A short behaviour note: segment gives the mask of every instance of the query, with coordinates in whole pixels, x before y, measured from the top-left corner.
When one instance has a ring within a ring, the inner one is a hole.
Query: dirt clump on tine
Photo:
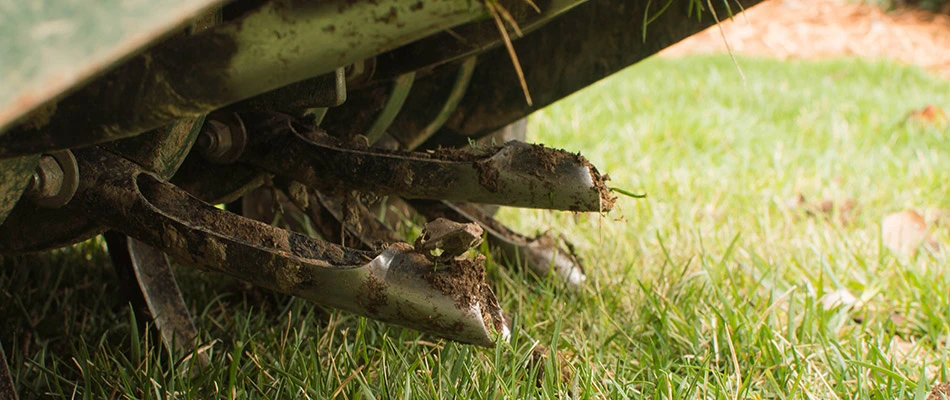
[[[538,144],[530,146],[530,154],[534,156],[539,167],[531,172],[531,174],[541,179],[545,179],[545,174],[555,173],[560,165],[574,166],[579,165],[586,167],[589,172],[595,189],[598,193],[601,200],[601,211],[611,211],[616,200],[616,197],[612,196],[606,182],[610,179],[608,175],[601,175],[595,166],[585,157],[579,153],[573,153],[560,149],[547,148],[542,144]]]
[[[365,300],[361,298],[359,301],[364,308],[371,314],[376,315],[380,307],[386,306],[388,302],[388,297],[386,291],[388,285],[371,274],[366,277],[368,278],[360,285],[361,293],[366,293]]]
[[[507,323],[493,292],[485,282],[485,270],[484,266],[485,256],[478,254],[474,260],[461,257],[453,259],[450,267],[434,268],[426,272],[423,277],[432,287],[452,299],[458,309],[466,311],[477,305],[481,314],[482,320],[486,327],[492,328],[499,332],[503,331]]]
[[[479,287],[483,284],[485,272],[483,262],[485,258],[480,255],[473,260],[460,257],[451,260],[451,266],[444,268],[434,268],[424,275],[424,279],[435,289],[452,298],[459,308],[469,308],[481,300]]]
[[[141,175],[139,183],[139,187],[143,194],[153,206],[168,212],[185,221],[193,221],[199,227],[216,233],[224,238],[255,246],[288,252],[300,258],[300,261],[316,264],[328,263],[332,265],[352,265],[364,263],[371,259],[368,252],[358,251],[346,251],[340,246],[277,228],[267,224],[243,218],[237,218],[232,214],[223,212],[209,205],[198,204],[189,200],[184,192],[161,190],[158,184],[146,175]],[[187,243],[174,243],[182,233],[166,230],[164,240],[173,242],[165,245],[187,247]],[[214,244],[228,247],[225,242]]]
[[[560,164],[565,157],[569,157],[573,154],[564,151],[548,149],[542,143],[531,147],[531,152],[537,159],[540,169],[534,172],[540,177],[541,170],[553,173],[556,169],[557,165]],[[574,157],[578,159],[583,158],[579,156]]]
[[[536,176],[543,178],[542,171],[552,173],[556,171],[558,165],[564,164],[573,165],[581,165],[588,168],[595,189],[598,193],[601,200],[601,211],[608,211],[612,209],[617,197],[612,196],[609,189],[605,183],[610,180],[609,175],[601,175],[595,166],[585,157],[579,153],[572,153],[564,150],[547,148],[542,145],[532,146],[532,153],[536,157],[540,167],[536,172]]]
[[[596,168],[584,159],[584,161],[589,168],[592,179],[601,199],[601,212],[611,211],[617,199],[616,197],[611,195],[610,189],[607,187],[606,182],[610,180],[609,175],[601,175]]]
[[[926,400],[939,400],[950,399],[950,382],[943,382],[933,387]]]
[[[496,168],[491,159],[486,159],[479,162],[473,162],[473,165],[478,174],[479,184],[494,193],[500,190],[498,181],[500,176],[498,169]]]

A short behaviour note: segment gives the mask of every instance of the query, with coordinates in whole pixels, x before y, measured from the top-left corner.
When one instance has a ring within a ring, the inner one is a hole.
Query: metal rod
[[[389,96],[385,105],[376,118],[371,127],[367,130],[365,134],[370,144],[375,143],[385,132],[399,113],[408,96],[415,78],[415,72],[410,72],[396,78]]]
[[[476,63],[476,57],[473,56],[465,60],[459,67],[455,81],[449,94],[435,118],[418,133],[413,136],[411,140],[404,144],[404,148],[411,151],[417,148],[435,134],[445,123],[452,114],[464,96],[468,88]]]

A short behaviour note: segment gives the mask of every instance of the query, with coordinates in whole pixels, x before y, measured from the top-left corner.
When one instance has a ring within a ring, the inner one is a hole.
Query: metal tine
[[[218,209],[199,200],[128,161],[94,147],[77,151],[81,174],[80,186],[71,204],[94,216],[104,224],[160,249],[184,264],[225,273],[259,286],[304,298],[379,320],[404,326],[460,342],[492,347],[498,338],[506,340],[510,334],[507,322],[492,291],[485,282],[483,259],[456,258],[441,269],[407,244],[376,252],[353,250],[284,230]]]
[[[153,322],[160,335],[163,344],[177,355],[190,354],[195,349],[198,333],[178,286],[171,266],[163,252],[147,244],[114,231],[110,231],[105,234],[113,264],[124,285],[134,292],[133,304],[147,315]],[[202,367],[207,367],[209,363],[208,355],[202,353],[197,353],[197,363]]]
[[[501,146],[481,149],[475,153],[457,150],[445,150],[412,153],[371,149],[362,145],[342,145],[322,132],[310,131],[298,133],[291,118],[278,114],[263,116],[244,116],[249,141],[241,160],[275,174],[323,191],[337,190],[341,187],[383,195],[398,195],[405,198],[432,199],[575,211],[609,211],[613,201],[605,184],[606,179],[581,156],[536,145],[512,141]]]
[[[478,206],[471,204],[462,204],[443,201],[411,200],[409,204],[429,219],[441,217],[459,221],[470,221],[478,224],[486,231],[489,244],[501,250],[509,261],[517,260],[540,277],[546,277],[552,273],[572,288],[577,288],[583,285],[586,279],[583,267],[578,258],[569,250],[562,247],[547,233],[531,238],[517,233],[483,212]]]
[[[306,226],[306,221],[302,219],[303,214],[281,191],[274,187],[265,185],[246,191],[236,204],[240,204],[237,209],[230,204],[225,209],[248,218],[280,227],[299,233],[306,233],[309,227]]]
[[[358,238],[361,243],[369,248],[376,248],[386,244],[402,241],[398,234],[376,218],[366,206],[354,198],[348,200],[340,196],[329,195],[313,189],[312,198],[317,202],[340,222],[345,229],[354,237]],[[353,223],[347,222],[352,219]]]
[[[278,201],[286,213],[305,213],[310,219],[319,235],[328,241],[353,248],[376,250],[387,244],[402,242],[398,234],[376,218],[354,195],[346,199],[346,194],[327,194],[308,188],[301,183],[279,179],[274,182],[285,195],[279,195]],[[264,222],[273,221],[273,212],[267,212],[274,208],[273,196],[264,195],[266,188],[259,188],[245,195],[244,199],[251,199],[250,203],[260,203],[255,214],[264,218],[256,217],[252,218]],[[304,227],[294,223],[289,227],[296,232],[307,232]],[[248,207],[248,201],[244,201],[244,206]]]

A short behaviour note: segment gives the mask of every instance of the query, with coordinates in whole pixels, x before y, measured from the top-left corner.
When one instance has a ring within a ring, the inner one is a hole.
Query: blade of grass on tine
[[[663,14],[673,2],[673,0],[670,0],[665,3],[659,11],[655,13],[651,16],[649,12],[650,6],[652,4],[652,0],[647,2],[645,9],[642,27],[642,40],[646,43],[647,35],[647,30],[648,26]]]
[[[728,53],[729,54],[736,69],[743,83],[743,85],[747,85],[747,81],[745,76],[726,37],[724,30],[722,27],[721,22],[715,9],[712,4],[712,0],[707,0],[710,10],[716,22],[717,28],[723,41]]]
[[[506,23],[514,30],[515,34],[518,38],[523,37],[523,32],[522,32],[518,23],[506,8],[496,3],[495,8]]]
[[[526,101],[529,106],[533,105],[533,104],[520,62],[518,58],[499,11],[500,6],[492,0],[486,0],[485,4],[491,14],[502,37],[519,79]]]
[[[536,12],[540,13],[541,11],[541,10],[537,4],[532,0],[524,0],[525,4],[526,3],[533,8]]]

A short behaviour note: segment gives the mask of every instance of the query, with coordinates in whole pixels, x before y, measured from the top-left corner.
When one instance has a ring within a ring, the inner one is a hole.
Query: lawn
[[[549,229],[570,239],[586,262],[589,285],[578,292],[490,263],[489,276],[504,308],[515,316],[512,341],[487,349],[455,344],[249,287],[217,276],[180,269],[179,278],[205,344],[210,346],[213,367],[188,377],[176,364],[185,354],[172,354],[147,339],[119,299],[115,278],[101,243],[91,242],[50,255],[6,259],[0,273],[0,315],[6,327],[1,334],[22,397],[139,398],[143,397],[340,398],[791,398],[925,398],[932,385],[950,379],[946,346],[950,331],[950,280],[947,251],[921,252],[915,257],[894,255],[881,244],[880,222],[883,215],[909,208],[950,208],[945,174],[950,168],[947,128],[902,123],[907,112],[931,104],[950,109],[950,85],[917,69],[866,61],[784,62],[740,58],[744,81],[728,56],[693,56],[684,59],[650,59],[533,115],[528,139],[583,153],[622,190],[648,194],[645,199],[621,197],[617,209],[606,215],[503,209],[500,218],[527,233]],[[800,194],[808,201],[857,204],[850,212],[811,215],[787,202]],[[846,291],[860,300],[851,306],[823,306],[825,294]],[[540,363],[527,363],[537,342],[558,353]],[[950,245],[945,227],[936,232],[938,240]]]

